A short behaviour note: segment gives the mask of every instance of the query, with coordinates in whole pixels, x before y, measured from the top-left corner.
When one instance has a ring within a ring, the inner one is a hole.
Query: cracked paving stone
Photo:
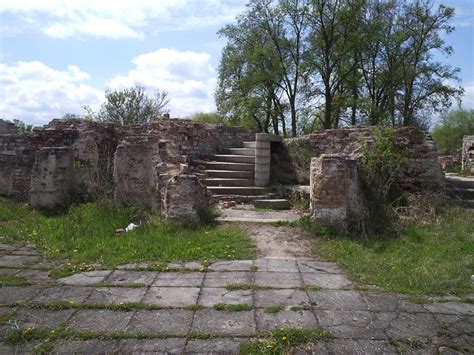
[[[15,325],[19,327],[36,327],[51,328],[67,322],[67,321],[71,316],[74,312],[74,310],[70,309],[55,311],[48,310],[44,309],[30,308],[22,308],[18,309],[16,313],[9,323]]]
[[[22,270],[11,268],[0,268],[0,275],[12,275],[17,273]]]
[[[442,329],[441,333],[451,336],[455,336],[464,334],[468,332],[474,333],[474,316],[460,315],[437,314],[433,314],[434,318],[438,321]]]
[[[360,293],[356,291],[342,290],[322,290],[318,291],[309,291],[309,296],[311,300],[311,303],[321,309],[329,309],[333,310],[337,309],[342,310],[367,310],[367,306],[362,297]]]
[[[50,281],[51,279],[48,271],[44,271],[31,269],[25,269],[27,270],[22,270],[15,275],[15,276],[20,277],[22,277],[33,283],[38,283]]]
[[[252,270],[253,265],[253,261],[251,260],[236,260],[234,261],[219,261],[214,263],[209,266],[209,270],[218,271],[248,271]]]
[[[163,333],[171,335],[184,335],[189,331],[193,317],[193,311],[181,309],[162,309],[160,310],[138,310],[132,318],[127,330],[128,332],[139,333]]]
[[[338,274],[342,274],[342,270],[338,267],[336,263],[329,262],[325,262],[317,261],[313,259],[297,259],[298,266],[301,273],[325,273]]]
[[[104,281],[104,283],[114,285],[144,285],[148,286],[152,284],[157,275],[157,272],[145,271],[134,271],[118,270],[114,270]]]
[[[280,289],[278,290],[259,290],[255,291],[255,305],[259,307],[266,307],[276,305],[282,306],[287,308],[293,306],[310,306],[310,301],[305,291],[290,289]]]
[[[151,287],[146,293],[144,298],[142,302],[146,304],[158,305],[165,307],[184,307],[196,304],[198,298],[199,292],[199,288],[195,287]]]
[[[68,322],[67,328],[73,330],[86,330],[96,332],[116,332],[125,331],[128,324],[134,312],[133,311],[127,312],[107,310],[92,310],[84,309],[78,311]]]
[[[316,286],[327,289],[338,289],[350,287],[352,283],[345,276],[341,274],[315,273],[303,273],[301,274],[304,284],[310,286]]]
[[[111,271],[103,270],[97,270],[93,271],[82,272],[75,274],[59,279],[58,282],[68,285],[76,285],[85,286],[97,284],[102,283],[107,276],[111,273]]]
[[[0,251],[9,251],[13,250],[17,248],[16,246],[13,246],[9,244],[0,243]]]
[[[143,354],[148,353],[173,354],[175,353],[183,355],[186,343],[186,339],[182,338],[168,338],[166,339],[124,339],[119,341],[120,349],[118,353],[131,354]]]
[[[36,296],[33,300],[34,303],[49,303],[61,301],[66,302],[82,303],[92,292],[92,288],[88,287],[78,286],[54,286],[45,289]]]
[[[118,353],[119,348],[120,348],[118,340],[101,340],[95,339],[93,340],[67,340],[58,342],[53,348],[52,354],[107,354]]]
[[[318,323],[313,312],[304,310],[298,311],[281,311],[277,313],[265,313],[264,310],[257,310],[256,313],[257,331],[262,332],[272,330],[279,327],[296,328],[318,328]]]
[[[255,272],[255,285],[276,288],[294,288],[302,286],[302,281],[299,273],[274,272]]]
[[[316,312],[316,315],[319,321],[320,326],[332,332],[337,338],[342,338],[382,339],[386,338],[384,331],[384,329],[388,322],[396,318],[396,313],[386,313],[377,318],[374,313],[365,311],[352,311],[330,310],[321,310]]]
[[[207,272],[204,281],[204,287],[224,287],[228,285],[235,284],[250,284],[252,280],[252,272]]]
[[[364,298],[367,304],[368,310],[373,311],[379,311],[394,312],[399,309],[400,296],[386,293],[372,293],[360,291],[361,296]]]
[[[17,255],[32,255],[36,256],[38,254],[35,248],[29,247],[22,247],[13,251],[12,254]]]
[[[195,319],[193,323],[192,332],[228,335],[250,336],[255,334],[256,328],[254,318],[254,311],[249,311],[233,312],[217,311],[209,309],[196,311]]]
[[[7,286],[3,287],[0,287],[0,304],[5,304],[20,303],[25,302],[30,300],[42,290],[44,289],[39,286]]]
[[[202,270],[203,266],[200,262],[196,261],[192,261],[188,262],[174,262],[168,263],[166,264],[168,268],[173,269],[193,270],[197,271]]]
[[[150,263],[146,262],[130,262],[132,263],[123,264],[116,267],[116,269],[121,270],[133,269],[146,268],[150,266]]]
[[[162,272],[164,273],[159,273],[152,285],[152,286],[157,287],[161,286],[168,287],[200,287],[202,283],[204,277],[204,273],[200,272]]]
[[[448,302],[446,303],[434,303],[426,306],[424,308],[433,313],[455,314],[464,315],[474,315],[474,304],[468,303],[458,303]]]
[[[213,305],[221,303],[226,304],[246,304],[253,305],[253,290],[236,290],[230,291],[224,288],[202,288],[201,293],[199,300],[199,304],[205,307],[212,307]]]
[[[38,256],[20,255],[1,255],[0,258],[0,266],[7,267],[9,267],[28,266],[38,262],[40,260]]]
[[[439,325],[431,314],[423,313],[406,313],[400,312],[398,317],[390,322],[386,330],[387,336],[400,339],[405,339],[409,337],[429,338],[436,335],[440,329]]]
[[[289,258],[261,258],[255,260],[255,265],[258,271],[269,272],[281,272],[298,273],[299,271],[297,264],[295,259]]]
[[[214,339],[202,340],[198,339],[194,340],[189,340],[186,349],[185,353],[194,354],[239,354],[239,348],[241,344],[249,342],[251,340],[248,338],[222,338],[220,339]]]
[[[328,353],[335,354],[398,354],[397,349],[387,341],[381,340],[361,340],[343,339],[339,339],[336,341],[327,343]]]
[[[86,302],[96,304],[108,304],[131,303],[140,303],[143,298],[145,294],[147,289],[145,287],[135,288],[113,287],[100,287],[93,289],[91,295],[87,298]]]
[[[0,354],[12,354],[16,355],[19,354],[34,354],[36,348],[39,344],[34,342],[32,343],[23,344],[19,345],[11,345],[5,344],[0,342]]]

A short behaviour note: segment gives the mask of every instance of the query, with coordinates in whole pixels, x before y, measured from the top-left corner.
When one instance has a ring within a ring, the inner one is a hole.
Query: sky
[[[170,100],[169,109],[172,117],[185,117],[197,112],[210,112],[215,110],[214,97],[218,65],[224,41],[216,32],[223,26],[234,21],[237,16],[244,11],[247,0],[4,0],[0,0],[0,119],[19,119],[29,124],[42,125],[54,118],[59,118],[67,114],[83,114],[82,106],[88,105],[97,110],[104,101],[104,90],[117,90],[136,85],[144,86],[152,93],[155,89],[168,91]],[[454,55],[448,58],[438,58],[460,69],[461,86],[466,90],[462,107],[474,109],[474,0],[435,0],[439,3],[456,8],[452,23],[457,30],[444,39],[454,48]]]

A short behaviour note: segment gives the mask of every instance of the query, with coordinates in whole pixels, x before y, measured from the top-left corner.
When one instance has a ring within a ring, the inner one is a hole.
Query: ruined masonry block
[[[463,140],[462,157],[462,169],[467,172],[474,173],[474,136],[464,136]]]
[[[70,200],[70,195],[72,187],[73,173],[73,155],[70,147],[48,147],[46,148],[41,148],[37,154],[35,164],[32,171],[31,182],[31,188],[29,202],[32,207],[50,209],[67,204]]]
[[[358,173],[357,160],[348,158],[347,156],[340,154],[324,154],[319,157],[312,158],[311,162],[310,179],[310,201],[311,219],[316,223],[327,226],[333,226],[340,230],[345,230],[352,216],[359,214],[362,209],[362,196]]]

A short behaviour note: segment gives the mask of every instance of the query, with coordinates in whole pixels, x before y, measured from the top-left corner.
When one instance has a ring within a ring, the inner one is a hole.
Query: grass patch
[[[186,307],[184,307],[188,310],[196,311],[204,309],[204,306],[203,306],[199,304],[192,304],[194,305],[190,305]]]
[[[272,288],[266,286],[262,286],[251,284],[245,284],[241,283],[243,284],[230,284],[225,286],[226,289],[230,291],[241,290],[268,290]]]
[[[213,307],[214,310],[220,311],[235,312],[248,311],[253,310],[254,306],[247,304],[226,304],[218,303],[220,304],[215,304]]]
[[[9,286],[27,286],[32,284],[29,281],[24,278],[18,277],[11,275],[0,275],[0,287]]]
[[[269,313],[271,314],[278,313],[283,310],[285,308],[279,305],[272,305],[267,307],[264,310],[265,313]]]
[[[58,311],[68,309],[89,309],[106,310],[121,311],[125,312],[137,310],[154,310],[163,309],[163,307],[156,305],[152,305],[140,303],[127,303],[129,302],[114,304],[104,304],[82,303],[79,304],[72,301],[68,302],[64,301],[58,301],[49,303],[29,305],[29,307],[52,310],[53,311]]]
[[[423,226],[411,225],[405,228],[399,236],[386,237],[382,236],[370,238],[358,236],[344,236],[338,235],[332,231],[312,225],[305,219],[299,225],[320,238],[315,238],[313,252],[323,258],[337,262],[342,268],[360,282],[364,284],[374,284],[389,290],[408,293],[438,293],[465,294],[473,291],[471,279],[474,268],[474,215],[470,211],[455,207],[448,207],[443,215],[439,217],[437,222]]]
[[[245,344],[240,345],[240,354],[272,354],[291,353],[300,347],[320,341],[326,341],[334,338],[331,333],[321,328],[313,329],[285,328],[279,328],[263,334],[263,339]]]
[[[292,306],[290,309],[290,310],[295,312],[303,310],[305,310],[305,307],[301,306]]]
[[[158,260],[164,261],[211,259],[251,259],[255,257],[255,250],[244,232],[236,226],[217,227],[211,226],[196,226],[192,228],[176,225],[163,220],[157,215],[146,215],[134,208],[119,205],[106,201],[73,206],[61,215],[52,215],[29,209],[26,205],[2,198],[0,202],[0,235],[5,243],[17,243],[27,241],[34,243],[39,251],[51,258],[61,261],[66,261],[73,265],[98,263],[108,268],[134,261]],[[142,222],[140,227],[123,234],[115,235],[115,229],[127,226],[131,222],[138,224]]]

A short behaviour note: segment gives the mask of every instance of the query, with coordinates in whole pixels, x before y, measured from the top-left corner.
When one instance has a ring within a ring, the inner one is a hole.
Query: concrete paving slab
[[[253,273],[249,272],[233,271],[235,272],[207,272],[204,280],[203,287],[223,287],[234,284],[248,284],[252,283]]]
[[[438,324],[433,316],[427,313],[407,313],[401,312],[397,318],[390,322],[386,330],[386,334],[390,337],[398,339],[405,339],[409,337],[427,338],[435,336],[440,329]]]
[[[203,267],[203,265],[198,261],[191,261],[189,262],[171,262],[166,264],[167,267],[171,269],[176,269],[192,271],[200,271]]]
[[[111,270],[97,270],[91,271],[83,272],[75,274],[59,279],[58,282],[63,284],[70,285],[75,285],[86,286],[101,283],[105,280],[105,278],[111,274]]]
[[[66,302],[82,303],[92,292],[92,288],[88,287],[78,286],[53,286],[45,289],[38,294],[31,302],[38,303],[49,303],[61,301]]]
[[[41,291],[44,289],[40,286],[6,286],[4,287],[0,287],[0,304],[5,305],[16,303],[23,303],[29,301]]]
[[[38,255],[38,254],[35,248],[26,246],[25,247],[21,247],[12,251],[12,254],[17,255]]]
[[[181,309],[162,309],[160,310],[138,310],[132,318],[127,330],[128,332],[139,333],[151,333],[155,334],[162,333],[169,335],[184,335],[189,332],[193,316],[193,311]]]
[[[381,340],[361,340],[343,339],[339,339],[336,341],[331,341],[326,344],[328,353],[335,354],[398,354],[397,349],[387,341]]]
[[[16,249],[18,247],[9,244],[1,243],[0,244],[0,251],[5,252],[5,251],[8,252]]]
[[[185,353],[190,354],[238,354],[240,345],[251,340],[248,338],[222,338],[218,339],[214,339],[200,340],[200,339],[188,341],[186,348]]]
[[[0,266],[5,267],[21,267],[31,265],[36,263],[40,261],[39,257],[37,256],[21,255],[0,255]]]
[[[135,271],[119,270],[115,270],[103,281],[105,284],[116,285],[146,285],[148,286],[152,284],[158,273],[149,271]]]
[[[24,278],[30,282],[33,283],[45,283],[52,280],[51,279],[48,271],[37,270],[33,269],[26,269],[18,272],[15,276]]]
[[[34,342],[25,344],[15,345],[10,345],[3,343],[0,342],[0,354],[10,354],[14,355],[25,354],[34,354],[36,348],[39,344],[40,343]]]
[[[196,304],[198,297],[200,288],[195,287],[151,287],[147,292],[142,302],[146,304],[158,305],[165,307],[184,307]]]
[[[425,306],[425,309],[433,313],[455,314],[474,315],[474,304],[470,303],[460,303],[449,302],[445,303],[435,303]]]
[[[184,353],[186,343],[186,339],[182,338],[169,338],[165,339],[125,339],[119,341],[120,349],[117,353],[124,354],[151,354],[155,353],[166,354],[180,354]]]
[[[256,312],[257,332],[263,332],[271,330],[279,327],[298,328],[314,328],[318,327],[318,323],[316,318],[313,312],[305,310],[297,311],[284,310],[277,313],[267,313],[263,310],[257,310]]]
[[[95,304],[103,304],[107,305],[109,304],[132,303],[140,303],[142,300],[148,288],[142,287],[136,288],[114,287],[98,287],[94,288],[91,294],[85,302]]]
[[[308,258],[297,258],[297,262],[299,269],[301,273],[326,273],[341,274],[342,270],[338,267],[336,263],[330,262],[323,262]]]
[[[196,311],[195,317],[192,328],[193,332],[227,335],[251,336],[255,334],[256,328],[253,311],[232,312],[218,311],[208,309]]]
[[[255,272],[255,285],[276,288],[295,288],[303,286],[303,284],[299,273],[273,272]]]
[[[118,340],[103,340],[95,339],[93,340],[69,340],[59,341],[53,348],[52,353],[55,354],[109,354],[118,353],[120,348]]]
[[[310,306],[310,301],[305,291],[290,289],[280,289],[278,290],[259,290],[255,291],[255,305],[258,307],[266,307],[270,306],[277,305],[285,307],[298,306]]]
[[[159,273],[154,281],[152,286],[159,287],[159,286],[172,287],[200,287],[202,283],[204,277],[204,273],[200,272],[163,272]]]
[[[347,288],[352,285],[351,281],[346,278],[343,274],[316,273],[300,273],[303,280],[304,285],[311,286],[315,286],[320,287],[326,289],[340,289]]]
[[[44,309],[30,308],[19,308],[13,318],[9,322],[9,324],[22,328],[25,327],[38,327],[49,328],[57,326],[66,323],[69,318],[70,318],[75,311],[72,309],[53,311]]]
[[[150,266],[150,263],[146,262],[130,262],[132,263],[123,264],[116,267],[116,269],[122,270],[135,269],[146,268]]]
[[[0,268],[0,274],[1,276],[8,275],[12,275],[17,273],[23,270],[12,268]]]
[[[346,290],[321,290],[319,291],[309,291],[308,293],[311,300],[311,304],[315,306],[320,309],[341,310],[367,310],[368,307],[361,295],[358,291]]]
[[[251,260],[237,260],[233,261],[221,261],[215,262],[208,266],[209,270],[218,271],[251,271],[253,267],[253,261]]]
[[[254,264],[257,268],[258,271],[265,272],[292,272],[296,273],[300,271],[299,270],[296,263],[296,259],[292,258],[261,258],[255,260]]]
[[[253,290],[238,290],[230,291],[224,288],[202,288],[200,297],[198,303],[205,307],[212,307],[216,304],[222,303],[225,304],[246,304],[253,305]]]
[[[134,311],[126,312],[107,310],[94,310],[84,309],[79,311],[68,321],[67,329],[78,330],[86,330],[96,332],[116,332],[125,331],[128,324],[134,313]]]

